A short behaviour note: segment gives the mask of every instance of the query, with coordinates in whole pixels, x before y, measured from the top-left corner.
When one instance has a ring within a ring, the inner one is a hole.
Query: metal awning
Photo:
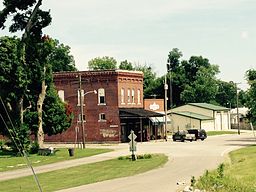
[[[142,118],[159,117],[163,117],[164,115],[160,113],[155,112],[147,110],[146,110],[143,108],[119,108],[119,117],[122,118]]]
[[[165,122],[165,116],[161,116],[163,117],[152,117],[148,118],[152,121],[152,123],[156,125],[157,124],[164,124]],[[167,116],[167,124],[170,124],[171,123],[171,119]]]

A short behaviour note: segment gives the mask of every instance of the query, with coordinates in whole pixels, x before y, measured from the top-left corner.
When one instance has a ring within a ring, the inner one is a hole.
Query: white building
[[[190,103],[183,106],[178,107],[168,111],[168,115],[170,115],[172,126],[173,131],[182,130],[192,128],[204,129],[207,131],[215,130],[218,131],[223,130],[227,130],[231,129],[230,122],[230,113],[229,109],[221,106],[218,106],[206,103]]]

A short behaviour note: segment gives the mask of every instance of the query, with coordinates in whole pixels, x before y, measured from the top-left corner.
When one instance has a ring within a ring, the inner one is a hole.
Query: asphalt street
[[[163,153],[168,156],[169,160],[163,167],[140,174],[134,176],[115,179],[68,189],[58,191],[61,192],[128,192],[132,191],[163,192],[174,192],[189,184],[190,180],[192,176],[199,177],[206,169],[209,170],[216,168],[220,163],[224,161],[230,151],[256,143],[256,141],[252,133],[244,133],[240,135],[230,135],[214,136],[208,137],[205,141],[183,142],[174,142],[170,140],[166,141],[154,141],[142,143],[138,143],[137,148],[137,153],[141,154],[148,153]],[[109,145],[86,145],[89,147],[113,148],[115,151],[107,153],[85,158],[67,161],[36,167],[35,168],[36,173],[41,173],[64,168],[105,160],[129,154],[129,148],[127,143],[121,143],[123,144]],[[31,172],[28,168],[14,171],[2,172],[1,173],[0,181],[24,176],[31,175]]]

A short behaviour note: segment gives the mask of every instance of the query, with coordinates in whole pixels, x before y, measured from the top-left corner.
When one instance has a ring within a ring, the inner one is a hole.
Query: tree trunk
[[[44,140],[43,122],[43,117],[42,119],[43,111],[42,109],[44,100],[45,99],[47,86],[45,84],[45,79],[43,79],[42,82],[42,86],[41,93],[39,95],[37,103],[38,120],[38,124],[37,139],[38,144],[40,148],[43,148]],[[45,66],[44,69],[43,76],[45,77],[46,70]]]

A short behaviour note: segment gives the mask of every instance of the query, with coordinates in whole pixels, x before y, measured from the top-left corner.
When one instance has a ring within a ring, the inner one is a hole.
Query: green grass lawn
[[[231,162],[224,164],[223,177],[221,173],[220,169],[215,171],[210,172],[206,172],[200,179],[197,183],[197,187],[208,190],[206,191],[209,192],[213,191],[220,192],[231,192],[235,191],[242,192],[256,192],[256,145],[244,148],[234,151],[229,154]]]
[[[38,166],[57,162],[78,158],[86,157],[112,151],[111,149],[95,149],[91,148],[81,149],[75,149],[75,155],[71,157],[69,156],[68,149],[63,148],[58,150],[55,155],[49,156],[40,156],[36,154],[30,155],[29,154],[29,159],[31,162],[33,166]],[[10,154],[7,154],[0,151],[0,172],[17,169],[27,167],[24,157],[16,157]]]
[[[237,134],[237,132],[235,131],[207,131],[207,136],[221,135],[226,134]]]
[[[83,185],[116,178],[129,176],[145,172],[163,165],[168,161],[168,157],[162,154],[153,154],[152,158],[144,159],[138,159],[137,161],[133,161],[125,158],[121,160],[119,159],[115,159],[79,166],[61,170],[54,171],[46,173],[38,174],[38,177],[44,192],[48,192],[72,187]],[[32,176],[22,178],[4,181],[0,182],[0,192],[18,192],[22,191],[31,192],[38,191],[37,187]]]

